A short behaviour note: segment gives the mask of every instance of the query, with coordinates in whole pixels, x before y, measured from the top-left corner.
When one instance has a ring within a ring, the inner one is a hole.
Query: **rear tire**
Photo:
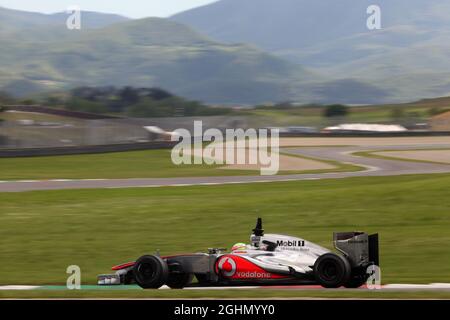
[[[169,273],[168,267],[166,262],[157,256],[151,255],[146,255],[139,258],[136,262],[133,269],[134,277],[138,285],[145,289],[155,289],[159,288],[166,283]]]
[[[326,288],[336,288],[340,287],[344,285],[349,281],[351,274],[351,267],[349,261],[344,256],[331,253],[326,253],[319,257],[316,261],[314,265],[314,275],[317,282],[322,286]]]
[[[166,285],[170,287],[172,289],[182,289],[191,283],[193,279],[194,275],[190,273],[170,273]]]
[[[347,288],[358,288],[365,284],[367,281],[368,275],[355,275],[357,276],[352,276],[346,284],[343,285]]]

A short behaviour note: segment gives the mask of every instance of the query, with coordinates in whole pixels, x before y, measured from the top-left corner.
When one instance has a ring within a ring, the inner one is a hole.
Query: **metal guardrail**
[[[0,107],[4,109],[4,111],[10,111],[29,112],[54,115],[60,116],[76,118],[81,119],[119,119],[122,117],[114,116],[97,114],[85,112],[75,111],[68,110],[49,107],[38,105],[2,105]]]
[[[0,158],[11,157],[29,157],[40,156],[63,155],[88,154],[118,152],[158,149],[172,149],[178,142],[164,141],[152,141],[148,142],[99,145],[77,146],[52,147],[32,148],[16,148],[0,149]],[[324,138],[329,137],[409,137],[432,136],[450,136],[450,132],[410,132],[388,133],[322,133],[300,134],[280,134],[280,137],[320,137]]]
[[[153,141],[151,142],[147,142],[128,144],[97,145],[91,146],[69,146],[65,147],[35,148],[7,149],[0,149],[0,158],[15,157],[29,157],[42,156],[65,155],[88,154],[116,152],[133,151],[143,150],[162,149],[171,149],[177,142],[161,141]]]

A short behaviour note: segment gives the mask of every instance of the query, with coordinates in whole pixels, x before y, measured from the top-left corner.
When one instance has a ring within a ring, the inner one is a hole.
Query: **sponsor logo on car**
[[[237,277],[242,278],[271,278],[272,274],[266,272],[248,271],[246,272],[237,272],[236,275]]]
[[[240,260],[236,261],[231,257],[224,257],[219,260],[218,264],[218,268],[222,275],[226,277],[244,279],[268,279],[272,278],[272,274],[261,269],[255,266],[258,270],[254,270],[236,271]]]
[[[221,271],[224,276],[231,277],[235,274],[236,270],[236,263],[233,259],[229,257],[224,257],[226,258],[222,258],[219,262],[218,267]]]
[[[303,240],[277,240],[276,244],[277,244],[278,247],[301,247],[305,246],[305,241]]]

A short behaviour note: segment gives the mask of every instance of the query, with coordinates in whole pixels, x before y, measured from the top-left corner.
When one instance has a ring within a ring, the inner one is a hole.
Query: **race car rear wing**
[[[378,234],[369,235],[363,232],[335,232],[333,235],[333,242],[335,248],[346,256],[354,268],[355,267],[373,265],[379,266],[379,243]]]
[[[378,266],[380,266],[379,257],[379,238],[378,234],[371,234],[373,235],[369,235],[369,260],[374,264]]]

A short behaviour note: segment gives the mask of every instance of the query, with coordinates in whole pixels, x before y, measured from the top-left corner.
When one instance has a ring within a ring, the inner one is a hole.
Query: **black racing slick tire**
[[[356,275],[352,275],[348,281],[344,285],[344,287],[349,288],[358,288],[367,283],[368,275],[366,274],[358,274]]]
[[[155,289],[159,288],[166,283],[167,279],[168,281],[169,270],[166,262],[159,257],[154,255],[146,255],[139,258],[136,262],[133,269],[134,277],[137,284],[141,287],[145,289]]]
[[[123,284],[127,285],[134,284],[135,282],[135,280],[133,270],[128,271],[123,277]]]
[[[187,286],[192,282],[194,275],[190,273],[170,273],[166,283],[167,287],[168,286],[172,289],[182,289]]]
[[[344,287],[349,288],[358,288],[365,284],[367,280],[368,279],[364,279],[357,277],[353,278],[351,278],[345,285],[344,283]]]
[[[322,286],[326,288],[337,288],[345,285],[349,281],[351,274],[351,266],[348,260],[344,256],[332,253],[326,253],[319,257],[316,261],[314,265],[314,275],[317,282]]]

